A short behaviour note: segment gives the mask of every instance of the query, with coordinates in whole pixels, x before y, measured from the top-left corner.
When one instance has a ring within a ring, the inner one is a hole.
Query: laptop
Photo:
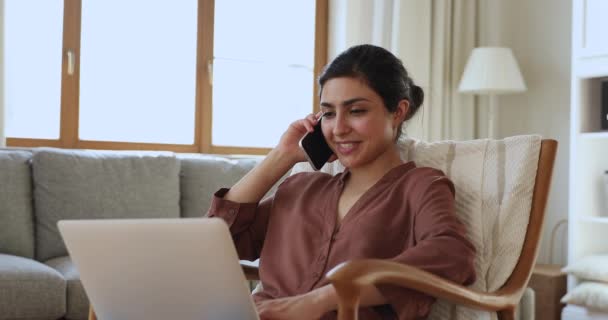
[[[259,319],[227,225],[219,218],[175,219],[67,220],[59,221],[58,226],[72,260],[80,274],[80,280],[99,320],[164,320],[169,319],[192,320],[248,320]]]

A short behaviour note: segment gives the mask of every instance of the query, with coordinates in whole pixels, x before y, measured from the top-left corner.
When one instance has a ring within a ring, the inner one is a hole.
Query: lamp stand
[[[496,94],[489,94],[488,119],[489,120],[488,125],[488,137],[491,139],[496,139],[497,137],[497,125],[496,121],[497,107],[497,99]]]

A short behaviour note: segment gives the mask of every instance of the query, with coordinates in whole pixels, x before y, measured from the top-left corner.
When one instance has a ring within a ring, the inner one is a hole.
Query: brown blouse
[[[260,278],[264,289],[253,297],[256,301],[298,295],[328,284],[324,274],[344,261],[365,258],[386,259],[414,266],[461,284],[470,284],[475,281],[474,260],[475,249],[465,235],[465,229],[454,213],[454,185],[441,171],[425,167],[417,168],[413,161],[394,167],[361,196],[338,225],[337,221],[338,201],[349,174],[348,169],[334,176],[318,172],[299,173],[289,177],[280,185],[274,196],[257,203],[238,203],[222,199],[229,189],[221,189],[215,193],[208,216],[223,218],[229,225],[240,259],[253,260],[260,258]],[[377,285],[379,290],[390,304],[383,306],[360,308],[359,319],[409,319],[426,318],[434,298],[415,291],[391,285]],[[336,311],[324,315],[323,319],[336,319]]]

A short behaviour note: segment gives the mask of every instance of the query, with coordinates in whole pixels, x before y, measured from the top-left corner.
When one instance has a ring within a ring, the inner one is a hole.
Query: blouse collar
[[[401,176],[410,170],[416,167],[415,161],[409,161],[401,164],[392,168],[379,179],[378,182],[385,180],[391,181],[395,178]],[[347,178],[351,174],[349,168],[345,168],[345,169],[340,175],[339,179],[341,183],[345,183]]]

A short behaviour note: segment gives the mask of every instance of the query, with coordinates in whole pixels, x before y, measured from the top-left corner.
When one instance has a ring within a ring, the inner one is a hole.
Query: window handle
[[[74,74],[75,61],[75,57],[74,53],[72,49],[68,49],[70,50],[67,50],[67,74],[70,75],[70,76]]]
[[[207,66],[209,82],[210,85],[213,86],[213,60],[209,59],[211,60],[208,60]]]

